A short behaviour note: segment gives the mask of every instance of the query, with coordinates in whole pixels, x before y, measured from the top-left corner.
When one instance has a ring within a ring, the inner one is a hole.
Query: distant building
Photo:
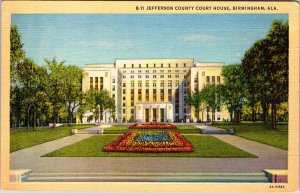
[[[88,64],[83,68],[85,75],[82,82],[83,92],[90,89],[101,90],[107,90],[115,101],[116,106],[115,113],[115,121],[120,122],[160,122],[189,121],[196,121],[194,110],[185,104],[185,96],[198,90],[200,91],[206,83],[211,83],[220,84],[222,81],[221,73],[224,63],[198,63],[191,59],[116,59],[115,64]],[[224,108],[220,108],[216,114],[215,120],[220,121],[228,118],[228,111]],[[212,120],[212,115],[211,110],[205,107],[203,121]],[[101,119],[102,122],[108,122],[112,120],[111,112],[106,111]],[[95,121],[91,118],[92,112],[85,114],[84,122],[87,122],[89,117],[91,122]],[[202,120],[202,115],[199,116]]]

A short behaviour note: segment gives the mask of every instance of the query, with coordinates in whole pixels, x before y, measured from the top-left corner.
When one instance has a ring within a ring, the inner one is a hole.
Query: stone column
[[[157,109],[157,122],[161,122],[160,117],[160,106],[158,104]]]
[[[152,122],[153,119],[151,118],[153,117],[152,106],[150,106],[149,111],[149,122]]]

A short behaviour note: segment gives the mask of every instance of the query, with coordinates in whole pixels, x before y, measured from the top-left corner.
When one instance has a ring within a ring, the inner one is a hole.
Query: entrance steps
[[[80,130],[75,133],[78,134],[100,134],[101,132],[100,128],[99,130],[93,129],[95,130]]]
[[[108,173],[110,174],[102,173],[30,173],[24,181],[31,182],[230,182],[249,183],[253,182],[262,183],[268,183],[270,182],[263,172],[259,173],[133,173]]]

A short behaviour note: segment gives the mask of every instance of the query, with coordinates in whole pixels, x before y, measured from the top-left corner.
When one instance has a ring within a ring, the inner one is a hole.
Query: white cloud
[[[79,44],[81,46],[87,46],[98,47],[102,49],[126,49],[131,48],[137,45],[136,41],[127,39],[128,40],[111,41],[104,40],[92,41],[80,41]]]
[[[186,42],[208,42],[215,41],[217,39],[216,36],[204,34],[190,34],[192,35],[188,35],[180,37],[180,39]]]

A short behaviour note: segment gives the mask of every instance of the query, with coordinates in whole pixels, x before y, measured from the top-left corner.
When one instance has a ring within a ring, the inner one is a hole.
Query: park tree
[[[247,81],[245,78],[245,74],[241,65],[237,64],[236,65],[232,65],[224,66],[222,70],[223,81],[223,85],[221,85],[222,97],[224,103],[225,103],[230,114],[230,120],[232,121],[233,112],[236,116],[236,122],[240,124],[241,118],[242,107],[245,102],[245,99],[247,91]]]
[[[74,65],[68,65],[70,66],[65,66],[64,75],[65,73],[64,80],[64,85],[65,105],[66,105],[68,112],[68,123],[69,127],[70,125],[73,121],[74,113],[75,109],[80,105],[80,101],[83,94],[81,90],[82,90],[82,86],[81,82],[83,74],[82,69]]]
[[[248,81],[250,85],[250,94],[257,93],[258,98],[260,98],[264,116],[265,124],[268,120],[268,113],[269,105],[272,104],[272,125],[274,130],[276,127],[276,105],[284,101],[287,101],[288,91],[288,37],[289,31],[288,22],[278,21],[274,21],[267,35],[264,39],[258,41],[246,52],[242,61],[242,65],[246,73]]]
[[[210,108],[212,111],[212,121],[215,121],[215,114],[216,110],[220,109],[222,104],[222,93],[221,89],[222,89],[221,85],[217,84],[206,84],[202,90],[201,89],[201,94],[203,98],[203,100],[209,109]],[[208,110],[207,113],[209,113]]]
[[[16,79],[16,69],[18,64],[22,62],[25,58],[25,52],[23,48],[23,44],[21,41],[21,37],[18,30],[17,26],[12,25],[10,31],[10,79],[11,83],[15,83]]]
[[[51,60],[45,59],[45,61],[47,65],[47,74],[48,72],[47,81],[47,88],[46,90],[49,101],[51,105],[52,111],[52,118],[53,128],[56,128],[56,124],[58,120],[59,112],[61,109],[65,104],[66,99],[65,90],[65,80],[64,78],[65,74],[65,70],[64,61],[58,62],[55,57]]]
[[[197,91],[193,93],[187,96],[185,100],[187,102],[185,103],[189,105],[189,106],[194,108],[195,112],[195,113],[197,120],[200,120],[199,115],[201,110],[202,112],[202,122],[204,117],[203,113],[204,109],[203,106],[204,102],[203,97],[201,92]]]

